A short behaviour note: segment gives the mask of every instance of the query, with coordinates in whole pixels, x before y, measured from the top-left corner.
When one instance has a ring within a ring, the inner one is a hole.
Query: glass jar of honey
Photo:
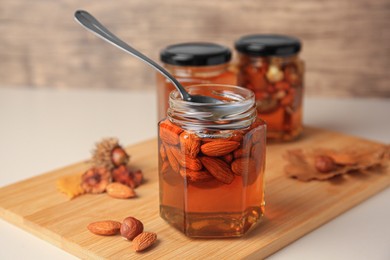
[[[299,136],[302,131],[302,110],[303,88],[304,62],[297,56],[301,48],[301,42],[297,39],[292,37],[279,35],[259,35],[244,36],[235,42],[235,47],[239,54],[238,75],[238,85],[248,88],[255,92],[258,114],[267,124],[267,139],[277,141],[287,141],[295,139]]]
[[[264,179],[266,128],[265,124],[257,115],[253,91],[244,88],[228,85],[206,84],[186,87],[190,94],[195,94],[209,96],[221,100],[218,104],[186,102],[182,100],[178,92],[174,91],[170,93],[167,118],[159,122],[159,174],[160,196],[160,216],[187,236],[204,238],[211,237],[240,237],[257,224],[264,212]]]
[[[193,43],[184,43],[171,45],[162,50],[160,54],[160,58],[165,68],[184,86],[207,83],[237,85],[237,78],[235,73],[229,70],[229,62],[231,59],[231,52],[229,48],[213,43],[195,42]],[[175,89],[171,82],[159,73],[157,75],[158,103],[158,119],[160,120],[166,117],[166,113],[168,106],[169,93]]]

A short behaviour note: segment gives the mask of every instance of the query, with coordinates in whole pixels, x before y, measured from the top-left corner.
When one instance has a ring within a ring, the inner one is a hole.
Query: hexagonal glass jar
[[[247,89],[228,85],[212,85],[206,84],[186,87],[190,94],[198,94],[214,97],[224,102],[217,104],[194,103],[183,101],[177,91],[171,92],[169,102],[170,106],[167,113],[168,117],[159,123],[159,174],[160,196],[160,216],[189,237],[209,238],[214,237],[241,237],[258,223],[264,212],[264,178],[266,127],[264,122],[257,117],[256,107],[253,92]]]

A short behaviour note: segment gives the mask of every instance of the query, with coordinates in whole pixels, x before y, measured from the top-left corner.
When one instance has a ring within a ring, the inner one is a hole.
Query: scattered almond
[[[132,246],[135,251],[138,252],[142,251],[149,247],[155,243],[157,239],[157,234],[152,232],[144,232],[135,237],[132,243]]]
[[[119,233],[121,227],[121,223],[117,221],[107,220],[105,221],[101,221],[90,223],[87,227],[89,231],[97,235],[101,235],[106,236],[115,235]]]
[[[135,191],[131,188],[130,187],[118,182],[113,182],[115,183],[111,183],[106,187],[106,191],[109,196],[120,199],[126,199],[135,197],[136,195]]]

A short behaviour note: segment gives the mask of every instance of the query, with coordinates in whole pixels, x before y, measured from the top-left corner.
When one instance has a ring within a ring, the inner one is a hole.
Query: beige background
[[[277,33],[294,35],[302,39],[304,45],[301,56],[306,61],[306,92],[310,95],[339,96],[373,96],[390,97],[390,4],[389,0],[338,0],[318,1],[300,0],[260,1],[256,0],[236,1],[232,0],[214,1],[202,0],[194,1],[166,0],[162,1],[150,0],[83,1],[69,0],[0,0],[0,86],[20,86],[66,88],[109,88],[132,89],[154,88],[154,72],[145,65],[104,42],[82,28],[73,19],[73,14],[76,9],[86,9],[94,15],[116,34],[152,58],[157,59],[160,49],[169,44],[186,41],[212,41],[231,46],[239,36],[252,33]]]

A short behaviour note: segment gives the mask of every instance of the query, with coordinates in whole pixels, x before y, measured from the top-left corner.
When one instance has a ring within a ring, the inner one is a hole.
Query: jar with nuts
[[[254,93],[250,90],[236,86],[207,84],[186,87],[190,94],[210,96],[223,101],[217,104],[188,102],[181,99],[177,91],[171,92],[169,102],[170,106],[167,113],[168,117],[159,123],[159,173],[160,195],[160,216],[189,237],[240,237],[257,224],[264,212],[264,199],[263,195],[264,181],[266,127],[264,122],[257,117]]]
[[[231,50],[227,47],[218,44],[206,42],[186,42],[167,46],[161,51],[160,58],[163,64],[164,68],[168,71],[184,86],[200,84],[237,84],[237,74],[230,70]],[[169,93],[175,89],[171,81],[167,79],[159,73],[157,73],[158,108],[158,116],[159,120],[165,118],[168,107]]]
[[[303,61],[299,59],[298,54],[301,48],[301,44],[299,40],[293,37],[278,35],[265,35],[259,34],[244,36],[235,42],[235,47],[239,54],[238,73],[238,85],[250,89],[255,92],[258,114],[267,124],[267,139],[277,141],[289,141],[297,138],[302,131],[302,112],[303,82],[304,66]]]

